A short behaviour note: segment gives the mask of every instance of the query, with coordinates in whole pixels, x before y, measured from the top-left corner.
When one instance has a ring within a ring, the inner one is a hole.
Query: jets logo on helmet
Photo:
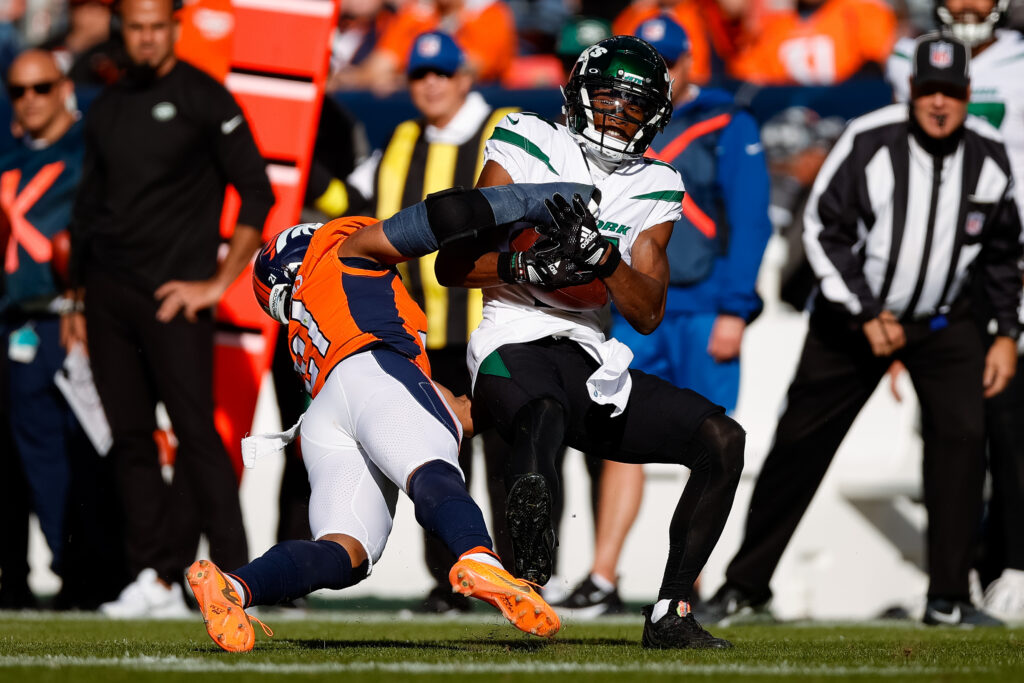
[[[563,92],[565,103],[563,107],[569,130],[576,140],[593,153],[614,162],[641,157],[650,145],[654,137],[670,121],[672,110],[670,77],[664,61],[651,44],[632,36],[614,36],[584,50],[575,65]]]
[[[253,287],[256,298],[263,310],[272,318],[283,324],[288,324],[291,302],[291,296],[296,274],[301,264],[314,233],[323,224],[317,223],[307,223],[294,226],[283,231],[267,242],[256,257],[253,270]]]
[[[946,5],[946,0],[936,0],[935,14],[941,25],[951,31],[955,37],[959,39],[969,47],[974,47],[990,40],[994,37],[994,30],[1004,24],[1006,20],[1011,0],[993,0],[991,9],[987,15],[983,16],[971,11],[960,11],[956,17]]]

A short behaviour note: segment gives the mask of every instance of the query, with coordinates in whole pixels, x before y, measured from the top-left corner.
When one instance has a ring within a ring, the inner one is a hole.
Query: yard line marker
[[[703,675],[726,674],[749,676],[776,676],[813,675],[825,677],[852,676],[912,676],[986,673],[993,670],[982,668],[954,668],[895,666],[880,666],[846,667],[743,664],[695,664],[687,662],[653,662],[630,664],[501,661],[453,663],[449,662],[379,662],[287,663],[250,661],[258,652],[244,658],[220,659],[140,656],[97,658],[58,655],[48,656],[0,656],[0,668],[115,668],[159,672],[245,672],[278,674],[352,673],[375,672],[414,675],[429,675],[463,673],[484,674],[619,673],[638,672],[663,675],[698,674]]]

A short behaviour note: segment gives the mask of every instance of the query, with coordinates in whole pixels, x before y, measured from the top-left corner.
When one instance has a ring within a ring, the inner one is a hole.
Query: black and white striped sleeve
[[[1022,277],[1020,268],[1021,248],[1021,219],[1013,194],[1013,187],[1011,182],[996,210],[991,234],[981,255],[984,287],[997,324],[997,334],[1017,338],[1020,326],[1018,315],[1021,297]]]
[[[862,222],[859,210],[858,194],[862,194],[865,183],[864,164],[859,162],[855,149],[858,141],[858,127],[852,124],[837,141],[818,174],[805,209],[803,239],[808,259],[819,282],[822,295],[829,301],[844,308],[856,321],[861,322],[874,318],[881,312],[882,306],[870,287],[863,268],[863,258],[859,251],[864,238],[859,232]]]

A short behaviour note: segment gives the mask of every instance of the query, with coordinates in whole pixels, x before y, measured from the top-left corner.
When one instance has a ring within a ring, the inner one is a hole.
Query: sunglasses
[[[53,89],[60,81],[41,82],[27,85],[8,84],[7,91],[12,101],[15,101],[21,98],[30,90],[39,95],[45,95],[50,94]]]

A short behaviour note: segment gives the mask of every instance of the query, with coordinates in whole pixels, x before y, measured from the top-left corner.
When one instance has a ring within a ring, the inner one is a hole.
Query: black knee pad
[[[704,457],[711,458],[720,463],[720,467],[729,477],[738,480],[743,468],[746,432],[734,419],[722,413],[707,417],[698,429],[695,438],[704,448],[705,453]]]
[[[451,189],[429,194],[424,201],[429,225],[439,245],[443,246],[459,239],[472,236],[479,232],[496,226],[494,213],[489,203],[479,191],[466,191],[460,186]]]

